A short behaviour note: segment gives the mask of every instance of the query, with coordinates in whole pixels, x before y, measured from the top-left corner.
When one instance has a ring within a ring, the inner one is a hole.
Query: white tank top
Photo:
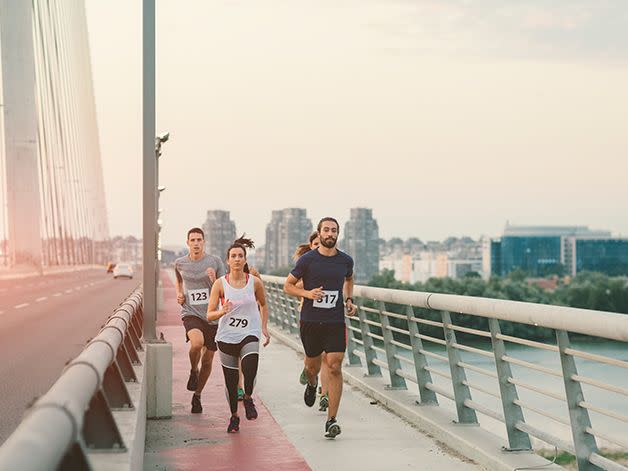
[[[247,336],[251,335],[255,336],[259,339],[261,336],[261,319],[260,314],[255,296],[254,285],[254,277],[247,274],[247,284],[242,288],[235,288],[230,285],[227,280],[228,275],[221,277],[224,294],[224,298],[221,302],[231,301],[233,306],[231,311],[220,319],[216,336],[216,340],[227,343],[236,344],[243,340]]]

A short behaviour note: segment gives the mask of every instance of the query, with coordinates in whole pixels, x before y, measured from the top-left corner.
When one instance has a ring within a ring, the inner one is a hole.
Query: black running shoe
[[[305,404],[309,407],[313,406],[316,400],[316,392],[317,388],[316,385],[313,386],[308,383],[307,382],[306,387],[304,393],[304,400]]]
[[[203,411],[202,405],[201,403],[200,396],[195,394],[193,394],[191,403],[192,407],[191,409],[191,413],[202,413]]]
[[[240,418],[238,417],[231,416],[227,430],[228,433],[232,433],[239,432],[239,430]]]
[[[255,406],[254,402],[252,398],[245,398],[244,397],[243,402],[245,409],[245,413],[247,420],[254,420],[258,417],[258,413]]]
[[[329,401],[328,394],[323,394],[325,395],[321,395],[319,402],[319,411],[323,411],[322,412],[326,411],[329,405]]]
[[[192,391],[196,391],[196,390],[198,386],[198,371],[192,370],[191,369],[187,385],[187,390]]]
[[[333,419],[328,420],[325,425],[325,437],[333,439],[334,438],[338,435],[341,434],[341,429],[335,418],[331,418]]]

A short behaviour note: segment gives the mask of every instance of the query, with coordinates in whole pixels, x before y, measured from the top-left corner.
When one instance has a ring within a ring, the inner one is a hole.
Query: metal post
[[[405,378],[404,378],[396,373],[397,370],[402,368],[401,364],[398,358],[396,358],[397,352],[396,346],[392,343],[394,339],[392,331],[387,327],[390,327],[390,321],[387,315],[383,314],[386,309],[384,301],[379,301],[380,320],[382,327],[382,335],[384,339],[384,345],[386,353],[390,379],[391,383],[389,389],[407,389]]]
[[[531,450],[531,444],[529,435],[516,428],[517,421],[525,422],[523,412],[520,406],[514,403],[518,398],[517,390],[515,385],[508,381],[512,376],[510,364],[502,359],[506,354],[505,342],[497,337],[501,334],[499,322],[497,319],[490,318],[488,319],[500,390],[500,393],[509,443],[509,451]]]
[[[376,358],[376,353],[373,348],[373,338],[369,335],[370,331],[370,327],[366,322],[366,316],[365,312],[362,308],[363,304],[362,300],[358,299],[357,311],[360,322],[360,327],[362,335],[362,339],[365,355],[368,376],[381,376],[381,368],[372,361]]]
[[[412,320],[415,316],[412,306],[406,305],[406,315],[408,319],[408,330],[409,330],[415,369],[420,397],[421,404],[438,404],[437,396],[434,391],[427,389],[426,385],[432,383],[431,373],[425,369],[428,365],[426,356],[422,353],[423,349],[422,341],[419,336],[419,329],[417,323]]]
[[[143,0],[143,291],[144,313],[144,337],[146,341],[156,340],[156,289],[155,282],[157,275],[157,233],[156,229],[157,213],[157,179],[155,147],[155,0]]]
[[[349,365],[361,365],[361,358],[354,353],[357,348],[357,342],[355,342],[355,333],[352,329],[352,319],[355,319],[355,317],[351,317],[346,319],[347,339],[347,359]]]
[[[597,453],[598,449],[595,438],[585,430],[592,427],[587,409],[578,405],[585,400],[581,386],[579,382],[572,379],[573,375],[577,375],[577,369],[573,356],[566,354],[564,351],[570,347],[570,343],[568,333],[563,330],[557,330],[556,333],[560,356],[566,395],[570,418],[573,440],[576,453],[577,465],[579,471],[594,471],[603,469],[589,462],[589,456],[593,453]]]
[[[442,318],[451,375],[453,388],[457,411],[458,418],[458,422],[462,424],[478,424],[477,417],[475,410],[466,406],[464,403],[467,399],[471,399],[470,388],[464,384],[466,381],[466,376],[464,368],[458,365],[461,360],[459,352],[454,346],[457,342],[454,330],[446,326],[452,324],[450,313],[447,311],[442,311]]]

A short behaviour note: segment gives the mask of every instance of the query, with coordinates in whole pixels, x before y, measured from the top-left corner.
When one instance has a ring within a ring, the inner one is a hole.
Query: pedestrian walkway
[[[165,310],[158,316],[158,329],[173,346],[173,418],[168,420],[148,421],[144,470],[195,470],[199,469],[226,470],[323,470],[328,471],[354,469],[367,470],[400,469],[476,470],[480,468],[374,403],[360,392],[345,384],[340,416],[343,432],[335,441],[323,438],[325,414],[303,404],[303,388],[297,380],[302,367],[302,356],[274,339],[262,352],[255,397],[260,417],[255,421],[247,421],[242,410],[240,433],[226,434],[229,411],[225,396],[221,367],[216,355],[213,372],[202,396],[204,413],[190,414],[191,393],[185,389],[189,370],[188,349],[175,298],[174,285],[168,275],[163,280]]]

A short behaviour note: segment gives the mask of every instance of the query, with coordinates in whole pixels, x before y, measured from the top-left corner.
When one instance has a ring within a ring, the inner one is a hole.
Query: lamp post
[[[144,329],[143,333],[146,350],[146,415],[147,419],[172,417],[172,345],[162,340],[157,339],[156,330],[158,266],[157,260],[158,214],[158,160],[161,150],[161,144],[167,140],[168,133],[155,137],[155,0],[143,0],[143,287]]]

